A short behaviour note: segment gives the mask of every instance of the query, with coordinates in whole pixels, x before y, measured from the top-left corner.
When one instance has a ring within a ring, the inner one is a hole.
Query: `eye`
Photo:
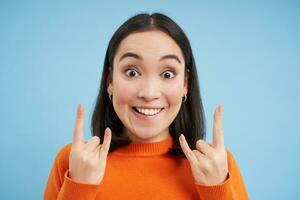
[[[162,74],[164,78],[165,78],[169,79],[174,77],[175,75],[172,71],[168,70],[164,72],[162,73],[164,74]]]
[[[138,75],[138,72],[134,69],[129,69],[125,70],[126,75],[130,77],[134,77]]]

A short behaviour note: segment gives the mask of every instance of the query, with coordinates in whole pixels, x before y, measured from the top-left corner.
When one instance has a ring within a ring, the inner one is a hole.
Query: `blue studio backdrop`
[[[90,125],[92,113],[98,91],[104,57],[109,40],[116,29],[128,18],[140,12],[161,12],[171,17],[183,28],[191,42],[197,66],[207,125],[207,141],[212,139],[213,110],[220,103],[224,104],[223,126],[226,147],[234,154],[241,170],[250,198],[258,200],[273,199],[300,199],[299,183],[300,179],[300,161],[299,157],[300,145],[299,118],[300,104],[300,5],[299,1],[194,1],[190,0],[184,1],[98,1],[18,1],[0,0],[0,7],[0,122],[1,126],[0,155],[0,199],[42,199],[43,194],[54,157],[60,148],[71,141],[77,103],[83,103],[86,109],[85,128],[85,139],[91,136]]]

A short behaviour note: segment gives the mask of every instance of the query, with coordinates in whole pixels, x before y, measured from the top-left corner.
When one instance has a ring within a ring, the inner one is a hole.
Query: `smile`
[[[137,112],[144,115],[149,116],[153,116],[158,114],[159,113],[164,109],[162,108],[158,108],[148,109],[144,108],[132,107],[135,111],[136,112]]]

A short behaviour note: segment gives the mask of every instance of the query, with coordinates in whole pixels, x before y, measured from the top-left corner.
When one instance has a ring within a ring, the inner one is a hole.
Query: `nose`
[[[151,101],[159,98],[161,94],[160,90],[161,88],[159,87],[158,80],[153,80],[155,79],[148,78],[148,79],[143,81],[139,87],[140,87],[138,94],[138,97],[143,99],[147,101]]]

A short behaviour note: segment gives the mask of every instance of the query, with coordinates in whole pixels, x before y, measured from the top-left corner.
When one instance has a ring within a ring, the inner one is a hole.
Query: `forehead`
[[[183,59],[184,61],[182,52],[180,48],[177,44],[170,36],[163,32],[158,30],[149,30],[151,31],[140,32],[131,34],[126,37],[120,44],[118,49],[116,53],[115,59],[120,57],[120,56],[126,52],[133,52],[141,55],[144,57],[158,58],[159,57],[166,54],[174,54],[178,56],[182,61]]]

